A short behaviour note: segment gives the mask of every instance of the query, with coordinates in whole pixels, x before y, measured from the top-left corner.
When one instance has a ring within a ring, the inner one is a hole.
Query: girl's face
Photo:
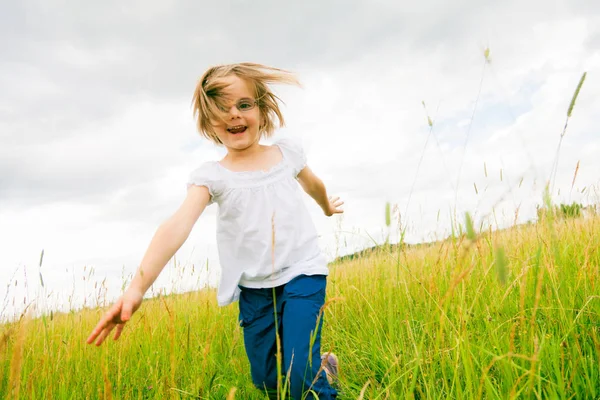
[[[246,81],[234,75],[231,75],[220,79],[228,85],[224,91],[227,98],[227,103],[225,111],[225,121],[212,121],[213,127],[218,137],[226,148],[230,151],[242,151],[257,145],[260,138],[260,110],[250,86]]]

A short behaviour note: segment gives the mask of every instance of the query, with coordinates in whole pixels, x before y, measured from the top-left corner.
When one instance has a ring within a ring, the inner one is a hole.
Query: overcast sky
[[[571,98],[584,70],[588,73],[563,140],[553,195],[555,202],[600,202],[600,84],[600,2],[594,0],[522,1],[422,1],[417,4],[395,1],[103,1],[12,1],[0,4],[0,305],[0,318],[7,318],[37,298],[46,298],[39,308],[67,308],[113,300],[139,263],[158,225],[175,211],[184,198],[187,175],[201,162],[219,159],[225,154],[196,133],[190,105],[197,78],[211,65],[249,60],[295,71],[304,87],[275,87],[285,104],[286,125],[273,140],[290,135],[304,141],[310,167],[325,181],[329,193],[342,196],[346,203],[344,216],[327,219],[307,195],[306,200],[329,258],[385,239],[385,202],[397,205],[410,243],[445,237],[450,232],[455,212],[461,222],[469,210],[477,223],[501,227],[533,219],[551,169]],[[189,239],[158,280],[154,290],[195,290],[216,279],[219,270],[215,238],[217,205],[211,205],[201,217]],[[579,161],[578,176],[572,188],[573,175]],[[42,267],[38,268],[41,250],[45,251]]]

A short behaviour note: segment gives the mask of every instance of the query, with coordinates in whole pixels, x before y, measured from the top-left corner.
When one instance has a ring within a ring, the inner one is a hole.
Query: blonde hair
[[[197,119],[197,128],[200,134],[217,144],[222,144],[213,127],[211,121],[224,121],[225,117],[224,109],[226,97],[222,90],[228,86],[219,78],[234,75],[247,82],[250,86],[254,93],[256,103],[259,108],[261,120],[260,133],[265,137],[269,137],[276,131],[275,119],[277,119],[279,127],[283,127],[285,123],[278,102],[282,100],[272,92],[268,85],[280,83],[301,85],[291,72],[255,63],[236,63],[238,64],[219,65],[211,67],[202,75],[195,89],[192,101],[194,119]]]

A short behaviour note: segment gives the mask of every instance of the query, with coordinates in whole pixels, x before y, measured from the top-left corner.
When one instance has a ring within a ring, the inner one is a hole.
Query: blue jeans
[[[326,283],[326,276],[322,275],[309,276],[300,275],[286,284],[274,288],[254,289],[242,287],[239,301],[240,313],[240,324],[243,328],[245,349],[250,362],[252,379],[255,386],[272,394],[277,392],[277,352],[276,329],[279,333],[281,342],[283,385],[288,372],[290,379],[288,385],[292,398],[296,400],[301,400],[309,389],[318,394],[320,400],[336,399],[337,393],[329,384],[324,371],[319,371],[321,363],[320,350],[323,315],[317,327],[317,318],[325,299]],[[311,335],[316,329],[317,333],[311,348]],[[313,395],[308,393],[305,399],[314,399]]]

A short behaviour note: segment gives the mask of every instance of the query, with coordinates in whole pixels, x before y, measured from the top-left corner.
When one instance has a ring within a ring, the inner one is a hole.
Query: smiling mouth
[[[246,126],[242,125],[237,125],[239,126],[235,126],[228,128],[227,127],[227,131],[233,134],[243,133],[247,128]]]

